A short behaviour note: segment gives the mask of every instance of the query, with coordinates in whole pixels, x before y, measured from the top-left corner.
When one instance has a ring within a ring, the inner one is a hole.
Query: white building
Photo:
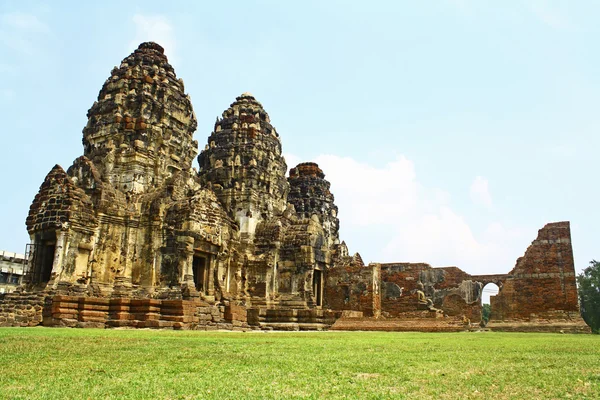
[[[18,286],[22,284],[23,278],[27,264],[25,257],[25,255],[6,251],[0,251],[0,293],[9,293],[14,291]]]

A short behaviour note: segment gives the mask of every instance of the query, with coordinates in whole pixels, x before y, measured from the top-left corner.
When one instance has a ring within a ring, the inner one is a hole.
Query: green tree
[[[482,320],[483,320],[485,324],[487,324],[489,320],[491,312],[491,305],[489,304],[483,304],[482,315]]]
[[[600,261],[592,260],[589,267],[584,270],[577,278],[577,282],[579,287],[579,297],[581,314],[586,323],[588,324],[594,333],[600,333]]]

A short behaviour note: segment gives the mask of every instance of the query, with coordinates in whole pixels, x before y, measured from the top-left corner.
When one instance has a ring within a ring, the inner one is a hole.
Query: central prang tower
[[[123,59],[119,67],[115,67],[101,89],[97,100],[88,112],[88,121],[83,131],[84,156],[96,166],[101,174],[114,188],[127,193],[146,193],[161,186],[164,181],[180,171],[188,171],[197,152],[197,142],[192,138],[197,125],[190,99],[185,93],[183,81],[177,78],[160,45],[151,42],[141,44],[131,55]]]

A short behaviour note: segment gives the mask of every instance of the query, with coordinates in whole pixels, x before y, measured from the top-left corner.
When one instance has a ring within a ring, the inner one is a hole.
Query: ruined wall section
[[[36,326],[42,323],[43,315],[42,317],[45,301],[45,294],[40,292],[34,293],[24,293],[16,292],[14,293],[0,294],[0,327],[19,327]]]
[[[528,248],[523,257],[519,258],[514,269],[508,274],[509,278],[505,281],[497,295],[491,297],[492,319],[497,320],[563,319],[580,319],[579,313],[576,280],[569,222],[548,223],[539,231],[537,237]]]
[[[167,178],[177,171],[189,169],[197,151],[197,143],[192,136],[197,124],[189,97],[185,94],[183,81],[177,78],[162,49],[157,43],[148,42],[142,44],[117,67],[112,70],[111,75],[104,84],[95,103],[88,112],[88,122],[83,131],[84,155],[95,164],[104,180],[123,192],[140,193],[159,186]]]
[[[417,310],[418,304],[418,299],[417,292],[418,284],[421,280],[421,274],[429,279],[423,282],[424,292],[428,297],[433,299],[435,290],[434,287],[439,281],[443,281],[443,274],[436,274],[432,272],[432,268],[429,264],[421,263],[385,263],[381,265],[381,308],[384,315],[397,316],[402,313]]]
[[[381,264],[382,312],[394,316],[424,308],[419,305],[418,298],[419,282],[423,285],[423,291],[426,297],[431,299],[434,307],[440,309],[448,315],[463,315],[478,320],[481,312],[481,284],[472,280],[470,275],[456,267],[446,267],[434,268],[430,265],[425,263],[388,263]]]
[[[284,266],[288,265],[299,273],[311,269],[318,263],[325,265],[330,263],[330,257],[329,250],[326,244],[325,234],[317,217],[305,220],[294,220],[286,230],[284,236],[282,247],[280,253],[280,264]]]
[[[379,311],[379,307],[375,304],[378,300],[377,295],[377,288],[374,284],[374,269],[372,265],[365,266],[360,256],[357,252],[354,256],[346,256],[336,261],[335,267],[331,268],[326,271],[325,296],[325,307],[335,310],[346,310],[359,311],[363,312],[364,316],[373,316]]]
[[[216,122],[205,149],[200,153],[198,160],[200,168],[199,175],[203,184],[212,188],[225,208],[238,223],[243,238],[252,240],[258,224],[275,216],[282,215],[287,206],[287,195],[289,188],[285,175],[287,167],[281,153],[281,143],[279,135],[270,122],[269,116],[258,101],[250,93],[245,93],[238,97]]]
[[[484,284],[474,279],[471,275],[456,267],[452,266],[450,267],[444,267],[434,268],[429,272],[422,272],[426,277],[433,272],[434,276],[443,277],[443,279],[438,278],[433,291],[433,300],[443,311],[447,316],[465,316],[475,323],[481,320],[482,306],[481,298]]]

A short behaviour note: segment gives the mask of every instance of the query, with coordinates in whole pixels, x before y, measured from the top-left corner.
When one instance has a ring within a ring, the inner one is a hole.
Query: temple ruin
[[[27,255],[29,268],[24,285],[17,292],[0,296],[0,326],[144,327],[182,329],[283,329],[287,330],[370,329],[448,331],[479,327],[483,286],[493,281],[501,290],[492,299],[491,329],[508,330],[587,331],[579,314],[569,222],[548,223],[509,273],[502,275],[471,275],[455,267],[434,268],[424,263],[364,264],[358,253],[351,255],[345,243],[340,241],[338,211],[324,173],[316,163],[306,162],[288,170],[282,154],[282,139],[262,105],[249,92],[239,96],[217,119],[202,151],[193,137],[197,124],[191,101],[160,45],[145,42],[113,69],[88,113],[88,121],[83,130],[83,153],[67,170],[56,164],[46,177],[32,203],[26,223],[30,238]],[[199,170],[191,168],[197,155]]]

